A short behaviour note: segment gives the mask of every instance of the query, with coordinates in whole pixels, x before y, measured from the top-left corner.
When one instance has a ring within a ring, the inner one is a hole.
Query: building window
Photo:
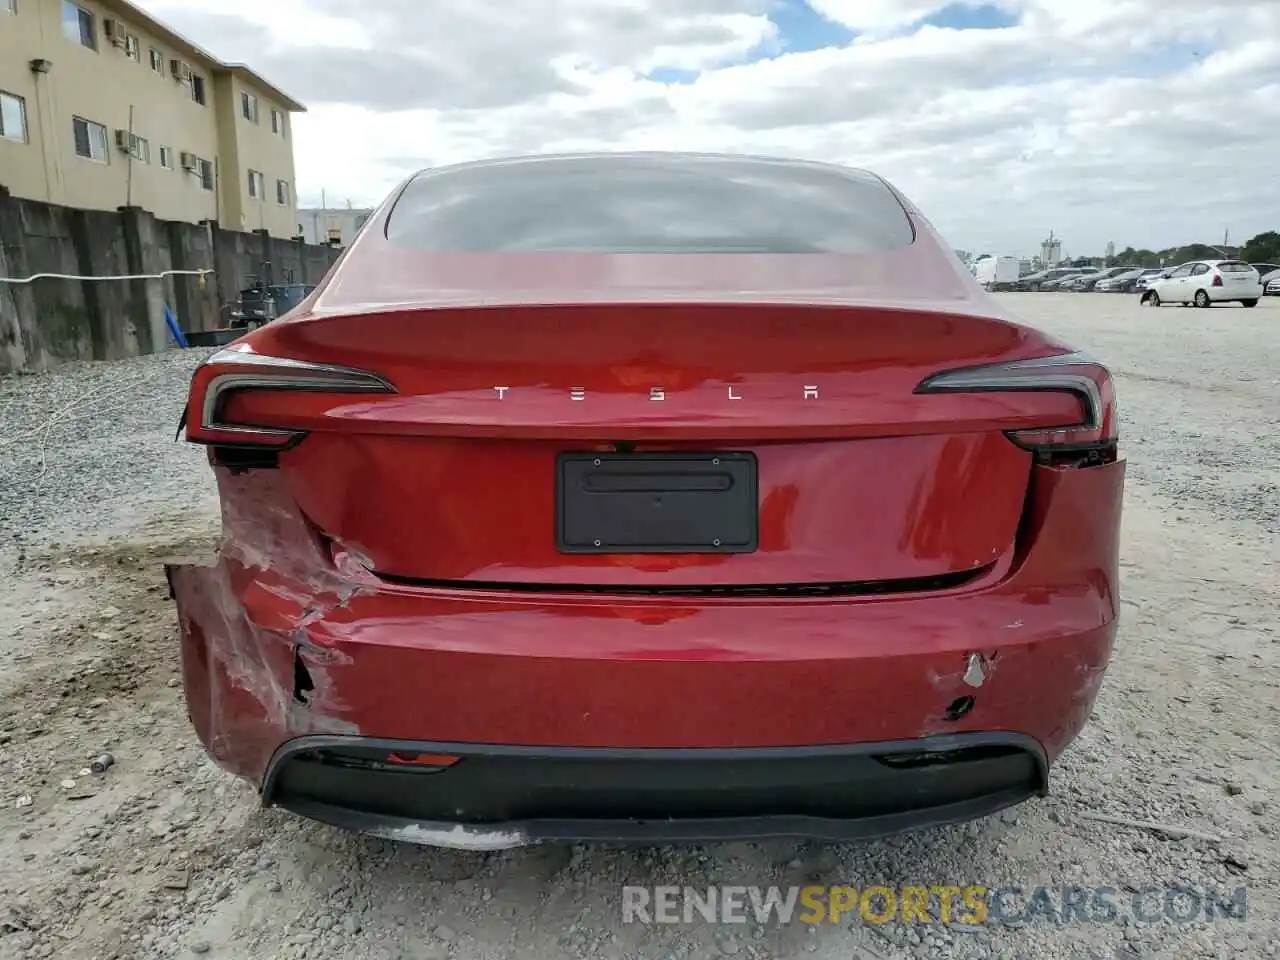
[[[25,102],[22,98],[15,95],[0,91],[0,138],[23,143],[27,141]]]
[[[102,125],[76,116],[73,120],[73,131],[76,156],[104,164],[108,162],[108,139],[106,127]]]
[[[259,123],[259,104],[257,96],[250,94],[246,92],[242,92],[241,96],[242,114],[245,119],[255,124]]]
[[[159,159],[161,167],[167,169],[174,169],[173,151],[171,147],[161,146],[159,149]]]
[[[151,153],[149,141],[147,139],[134,135],[130,135],[130,148],[129,152],[133,158],[145,163],[150,164],[151,160]]]
[[[204,159],[198,159],[196,171],[203,189],[210,191],[214,190],[214,167],[212,162]]]
[[[150,66],[153,71],[163,76],[165,72],[165,67],[164,56],[160,51],[155,48],[151,48],[149,52]]]
[[[288,205],[290,192],[288,182],[283,180],[277,180],[276,185],[276,202],[280,205]]]
[[[137,37],[132,35],[126,35],[125,40],[125,55],[135,62],[140,62],[140,45]]]
[[[283,137],[286,135],[284,114],[280,110],[272,109],[271,114],[271,121],[272,133],[277,134]]]
[[[204,78],[192,73],[191,78],[191,96],[193,101],[201,105],[206,105],[205,83]]]
[[[250,198],[264,199],[265,187],[264,177],[261,172],[250,169],[248,172],[248,192]]]
[[[95,51],[98,49],[95,25],[95,19],[93,14],[68,0],[63,0],[62,9],[62,24],[64,35],[69,39]]]

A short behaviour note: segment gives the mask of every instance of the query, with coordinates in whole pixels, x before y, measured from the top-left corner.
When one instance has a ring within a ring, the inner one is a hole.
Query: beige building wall
[[[153,20],[124,0],[81,0],[76,4],[93,19],[85,28],[97,49],[69,37],[64,26],[64,0],[0,0],[0,93],[21,99],[26,138],[15,139],[8,123],[0,133],[0,182],[15,195],[73,207],[110,210],[132,203],[164,219],[195,221],[217,219],[225,228],[239,230],[267,229],[274,236],[291,237],[297,232],[291,112],[302,108],[243,67],[225,64]],[[89,159],[76,154],[75,118],[105,128],[106,148]],[[249,169],[261,171],[266,189],[261,201],[249,197]],[[241,92],[257,97],[258,124],[242,117]],[[192,80],[174,78],[173,60],[189,66]],[[113,43],[104,26],[109,19],[120,26],[116,33],[124,47]],[[183,155],[208,164],[209,175],[201,176],[202,163],[184,170]],[[117,131],[135,145],[133,154],[117,147]],[[288,184],[284,203],[278,203],[277,180]],[[284,132],[272,134],[272,110],[278,111],[277,125]],[[14,100],[8,99],[8,116],[12,121]]]
[[[267,229],[273,235],[294,237],[298,227],[292,137],[292,118],[279,102],[265,95],[239,68],[218,76],[217,91],[220,139],[228,146],[223,155],[223,183],[229,187],[233,178],[226,168],[234,165],[235,190],[226,190],[226,222],[232,229],[249,230]],[[252,184],[251,171],[259,176],[261,191]]]

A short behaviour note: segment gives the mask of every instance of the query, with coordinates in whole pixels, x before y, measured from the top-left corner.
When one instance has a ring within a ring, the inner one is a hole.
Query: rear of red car
[[[841,168],[738,158],[616,154],[475,164],[416,176],[383,206],[318,291],[296,311],[213,357],[194,375],[186,417],[187,439],[207,445],[222,497],[226,541],[214,567],[172,567],[191,721],[220,764],[260,785],[264,800],[333,823],[420,842],[497,847],[547,838],[674,838],[781,835],[856,836],[971,818],[1045,791],[1049,765],[1087,720],[1115,636],[1117,539],[1123,478],[1110,377],[1098,363],[998,314],[915,209],[878,178]]]

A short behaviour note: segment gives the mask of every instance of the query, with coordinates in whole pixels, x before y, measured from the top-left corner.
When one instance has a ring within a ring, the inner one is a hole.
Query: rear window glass
[[[1219,271],[1223,273],[1245,273],[1254,271],[1254,268],[1249,264],[1241,262],[1225,262],[1218,265]]]
[[[899,199],[876,177],[858,171],[748,158],[616,155],[599,157],[548,158],[467,165],[419,175],[404,190],[387,220],[387,238],[401,246],[438,251],[656,253],[858,253],[908,247],[914,240],[914,229]]]

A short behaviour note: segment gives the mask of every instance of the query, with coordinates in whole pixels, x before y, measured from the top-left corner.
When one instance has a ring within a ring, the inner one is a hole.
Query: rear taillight
[[[395,388],[378,374],[363,370],[259,354],[248,347],[235,346],[221,350],[198,367],[193,375],[184,420],[187,440],[197,443],[233,447],[266,447],[282,449],[293,444],[305,434],[301,431],[260,423],[246,424],[224,421],[225,402],[233,393],[250,390],[297,391],[320,394],[395,393]]]
[[[1086,354],[1080,352],[942,372],[927,379],[916,389],[916,393],[957,393],[1021,391],[1049,391],[1070,393],[1078,397],[1082,405],[1083,417],[1080,422],[1049,427],[1011,431],[1007,434],[1015,443],[1033,451],[1049,453],[1114,449],[1118,439],[1118,418],[1112,378],[1107,368]]]
[[[1223,287],[1223,279],[1220,273],[1215,271],[1212,278],[1211,285],[1215,287]]]

